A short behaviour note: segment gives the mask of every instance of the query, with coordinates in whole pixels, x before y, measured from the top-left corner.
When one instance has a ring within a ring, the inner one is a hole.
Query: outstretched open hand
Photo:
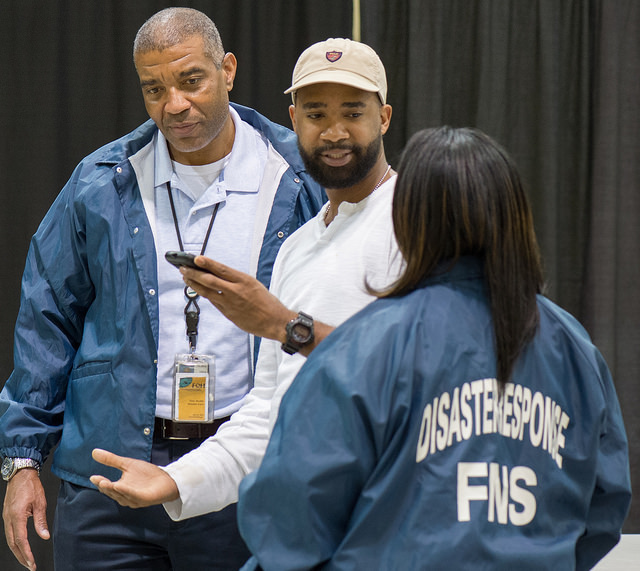
[[[100,492],[117,501],[120,505],[133,508],[138,508],[165,503],[179,498],[179,492],[175,482],[168,473],[151,463],[127,457],[123,457],[101,449],[94,449],[92,453],[93,459],[102,464],[122,470],[122,475],[120,479],[114,482],[101,475],[93,475],[90,479]]]

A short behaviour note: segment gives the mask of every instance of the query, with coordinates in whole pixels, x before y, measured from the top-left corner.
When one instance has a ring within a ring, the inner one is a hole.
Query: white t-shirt
[[[394,237],[391,214],[395,177],[392,178],[359,203],[341,203],[337,215],[328,227],[323,223],[327,204],[315,218],[309,221],[288,238],[280,249],[274,267],[270,290],[285,306],[295,311],[301,310],[324,323],[337,326],[375,299],[366,290],[365,279],[371,287],[380,288],[389,285],[399,276],[403,262]],[[183,519],[221,509],[237,501],[239,483],[245,475],[258,467],[264,454],[282,397],[306,360],[301,354],[287,355],[275,340],[262,339],[256,370],[254,386],[239,411],[210,438],[198,448],[165,468],[179,486],[180,499],[163,505],[173,519]]]

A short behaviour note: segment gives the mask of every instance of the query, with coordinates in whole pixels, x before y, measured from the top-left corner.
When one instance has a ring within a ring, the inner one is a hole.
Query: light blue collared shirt
[[[164,260],[166,250],[178,250],[179,246],[167,190],[167,182],[171,188],[184,249],[195,254],[200,253],[215,204],[220,204],[206,248],[205,255],[241,271],[250,272],[251,246],[258,202],[258,194],[268,154],[268,143],[255,129],[241,121],[234,109],[229,109],[235,125],[235,139],[231,153],[217,165],[221,169],[218,178],[198,197],[175,172],[164,136],[159,131],[154,142],[155,171],[154,176],[155,226],[155,240],[158,259],[159,305],[160,322],[158,356],[158,378],[156,416],[171,418],[171,409],[174,359],[176,354],[189,352],[184,313],[187,300],[181,275],[177,269]],[[196,353],[215,356],[215,418],[224,417],[238,410],[251,385],[252,370],[249,335],[227,320],[207,299],[199,298],[200,315]],[[186,165],[179,165],[182,171]]]

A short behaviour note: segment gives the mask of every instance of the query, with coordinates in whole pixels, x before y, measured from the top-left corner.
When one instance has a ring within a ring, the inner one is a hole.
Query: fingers
[[[185,268],[181,268],[180,270],[183,275],[183,279],[185,283],[199,294],[210,299],[214,298],[221,289],[230,285],[230,282],[224,280],[212,274],[206,272]]]
[[[3,511],[3,517],[5,525],[5,533],[8,545],[18,561],[24,566],[30,569],[36,569],[35,561],[28,540],[27,527],[29,517],[34,517],[34,526],[38,534],[45,539],[50,538],[46,520],[46,499],[42,485],[35,470],[30,468],[26,468],[19,471],[11,480],[7,486]]]
[[[111,481],[109,480],[103,476],[99,475],[92,475],[90,478],[91,483],[95,485],[99,490],[102,486],[106,486]]]
[[[191,269],[183,266],[180,270],[186,282],[195,289],[199,285],[211,290],[218,290],[230,287],[234,284],[240,284],[247,281],[248,277],[250,282],[252,278],[245,273],[232,268],[205,256],[196,256],[195,263],[205,271]]]
[[[123,487],[121,481],[112,481],[105,477],[100,475],[91,475],[90,480],[98,489],[102,493],[114,499],[123,505],[128,505],[120,501],[125,498],[119,489]]]
[[[25,530],[25,539],[19,539],[14,532],[12,525],[5,524],[5,535],[8,546],[20,564],[30,569],[35,568],[35,561],[32,555],[28,541],[26,539],[26,527]]]
[[[92,452],[92,456],[94,460],[101,464],[123,470],[128,459],[125,458],[104,450],[96,448]],[[98,489],[102,493],[114,499],[120,503],[120,495],[116,492],[115,487],[117,482],[113,482],[107,478],[101,475],[91,475],[90,480]]]
[[[31,570],[35,570],[36,568],[35,560],[32,553],[26,534],[26,526],[25,529],[25,535],[15,536],[13,542],[8,545],[16,558],[22,565]]]
[[[113,482],[101,476],[90,476],[91,482],[97,487],[99,492],[107,496],[123,506],[136,509],[154,504],[143,501],[136,492],[132,490],[120,481]]]
[[[92,456],[94,460],[101,464],[123,470],[128,460],[127,458],[123,457],[117,455],[102,449],[97,448],[92,451]]]
[[[201,267],[208,272],[221,279],[227,281],[237,281],[242,274],[243,273],[205,256],[200,255],[195,257],[195,264]]]
[[[131,458],[121,457],[101,449],[94,449],[92,455],[95,460],[105,465],[115,467],[122,472],[120,479],[113,481],[106,477],[97,474],[91,476],[90,480],[100,492],[124,506],[134,508],[144,507],[161,503],[167,498],[172,499],[174,495],[179,497],[175,483],[172,478],[161,469],[147,462]]]
[[[4,518],[5,520],[5,535],[8,546],[21,565],[31,570],[36,568],[35,562],[28,539],[27,530],[27,518],[14,517],[8,516],[5,508]]]
[[[118,491],[119,482],[113,482],[107,478],[99,475],[94,475],[90,477],[90,481],[96,486],[101,493],[109,497],[117,502],[121,505],[128,507],[136,507],[129,502],[129,498]]]
[[[103,494],[114,500],[121,505],[127,507],[139,507],[132,504],[127,496],[124,495],[117,491],[116,487],[115,487],[117,483],[111,482],[105,479],[98,486],[98,490]]]

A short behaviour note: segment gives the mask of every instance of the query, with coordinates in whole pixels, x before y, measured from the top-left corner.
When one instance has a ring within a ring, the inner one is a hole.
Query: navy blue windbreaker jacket
[[[57,442],[52,470],[59,478],[90,487],[89,475],[101,473],[112,479],[119,477],[119,471],[96,464],[91,457],[92,448],[99,447],[124,455],[149,461],[152,444],[156,397],[158,329],[157,266],[155,246],[134,170],[128,158],[148,144],[158,129],[150,120],[131,133],[95,151],[80,163],[46,215],[31,242],[22,283],[21,304],[15,331],[14,370],[0,395],[0,453],[4,456],[33,458],[42,462]],[[274,258],[285,238],[317,213],[326,198],[323,190],[308,176],[298,152],[295,133],[270,121],[252,109],[232,104],[242,119],[261,132],[291,167],[283,174],[272,205],[258,263],[257,278],[268,287]]]
[[[338,328],[314,350],[283,399],[274,431],[261,467],[242,481],[238,509],[240,531],[255,557],[245,568],[281,571],[317,569],[336,570],[548,570],[589,569],[617,543],[631,498],[627,441],[615,388],[604,360],[578,321],[547,299],[538,295],[540,329],[519,359],[502,399],[498,398],[491,317],[479,260],[462,258],[449,273],[428,280],[424,286],[403,297],[376,300]]]

